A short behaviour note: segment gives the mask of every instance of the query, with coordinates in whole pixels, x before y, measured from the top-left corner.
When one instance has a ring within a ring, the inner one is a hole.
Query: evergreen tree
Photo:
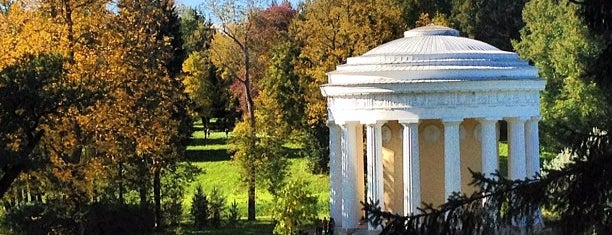
[[[515,44],[517,51],[534,62],[549,84],[542,98],[544,109],[544,133],[550,136],[545,143],[552,149],[564,146],[571,148],[572,161],[559,169],[544,169],[544,174],[530,179],[510,181],[501,177],[489,179],[478,173],[474,173],[474,184],[481,189],[470,196],[456,194],[450,197],[448,202],[437,208],[426,204],[420,214],[405,217],[383,212],[372,202],[365,205],[372,221],[384,225],[383,234],[488,234],[501,232],[503,228],[517,225],[517,221],[525,221],[528,229],[532,229],[536,208],[543,208],[558,214],[560,218],[555,231],[564,234],[604,233],[612,230],[612,183],[609,179],[612,175],[612,138],[609,118],[604,118],[610,109],[608,95],[602,91],[609,77],[601,79],[606,72],[593,72],[595,68],[600,68],[610,61],[601,57],[611,43],[603,39],[610,36],[601,20],[611,17],[610,11],[599,13],[597,17],[580,15],[589,11],[584,8],[610,9],[610,4],[596,1],[587,1],[580,3],[593,5],[575,5],[565,1],[549,0],[536,0],[528,2],[523,14],[527,26],[521,32],[521,42]]]
[[[202,189],[201,185],[196,186],[196,191],[192,200],[191,216],[192,216],[195,226],[199,229],[203,229],[207,226],[210,214],[209,211],[209,203],[207,198]]]

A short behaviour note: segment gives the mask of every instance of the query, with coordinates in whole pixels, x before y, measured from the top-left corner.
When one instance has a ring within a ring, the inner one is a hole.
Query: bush
[[[137,204],[124,204],[113,202],[102,202],[91,205],[89,212],[86,217],[87,222],[85,234],[144,234],[153,232],[155,221],[153,210],[149,207],[143,207]]]
[[[196,189],[196,193],[194,195],[192,202],[191,214],[193,218],[194,224],[198,229],[202,229],[206,227],[208,223],[209,213],[209,204],[206,196],[203,192],[202,188],[199,184]]]
[[[52,232],[55,223],[57,223],[58,219],[55,214],[49,214],[49,212],[44,204],[37,202],[17,206],[8,210],[4,218],[3,223],[7,227],[13,232],[20,234],[47,234]]]
[[[10,209],[5,216],[4,223],[11,231],[17,234],[78,234],[82,232],[85,234],[124,234],[147,233],[152,232],[154,223],[153,211],[148,208],[143,208],[139,205],[110,203],[95,203],[81,207],[85,211],[76,212],[68,205],[59,201],[51,200],[46,203],[35,202]]]
[[[274,234],[291,235],[302,229],[313,222],[317,215],[317,199],[308,189],[308,183],[301,180],[290,180],[281,191],[277,202],[274,209],[273,217],[277,223],[274,229]]]

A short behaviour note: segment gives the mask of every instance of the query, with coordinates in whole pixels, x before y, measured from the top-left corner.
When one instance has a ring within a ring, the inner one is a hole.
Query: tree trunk
[[[251,221],[255,221],[256,219],[255,195],[255,189],[256,191],[255,182],[255,171],[254,167],[251,167],[249,175],[248,186],[248,220]]]
[[[25,168],[25,165],[19,164],[18,164],[7,168],[4,175],[0,179],[0,198],[3,198],[4,194],[8,191],[11,185],[14,181]]]
[[[148,206],[148,200],[147,196],[148,192],[148,179],[147,175],[148,171],[144,162],[140,162],[139,165],[140,170],[139,168],[140,182],[139,192],[140,200],[140,206],[144,208]]]
[[[1,156],[4,157],[16,157],[16,163],[2,166],[4,170],[4,174],[0,180],[0,200],[9,189],[11,185],[18,176],[25,170],[28,165],[29,160],[28,156],[32,153],[36,145],[38,144],[44,133],[44,131],[34,131],[34,128],[28,130],[28,143],[24,149],[17,154],[13,156]],[[33,126],[37,126],[37,124]]]
[[[118,177],[119,181],[118,182],[119,186],[118,191],[119,189],[119,200],[120,204],[124,204],[125,203],[124,196],[123,176],[123,165],[122,163],[118,163]]]
[[[252,138],[251,148],[255,148],[256,142],[255,140],[256,136],[256,123],[254,111],[254,103],[251,90],[250,71],[250,58],[247,49],[244,53],[246,63],[245,64],[245,78],[244,82],[246,105],[247,105],[248,119],[249,125],[251,129]],[[248,221],[255,221],[256,219],[255,192],[256,194],[255,164],[250,164],[248,186]]]
[[[154,189],[154,204],[155,204],[154,208],[155,212],[154,211],[155,217],[155,229],[159,231],[163,226],[163,221],[161,207],[161,187],[160,172],[159,168],[156,167],[154,170],[153,191]]]

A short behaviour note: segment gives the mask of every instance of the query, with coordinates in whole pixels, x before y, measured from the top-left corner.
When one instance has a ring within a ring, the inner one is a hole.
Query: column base
[[[347,229],[347,228],[336,227],[334,231],[334,235],[338,234],[341,235],[376,235],[380,234],[381,231],[379,230],[375,230],[371,231],[367,229],[367,225],[366,227],[361,226],[358,228],[351,228]]]

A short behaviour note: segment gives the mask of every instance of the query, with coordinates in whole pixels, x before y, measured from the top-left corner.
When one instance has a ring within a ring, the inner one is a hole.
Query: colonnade
[[[381,128],[386,121],[377,120],[360,122],[356,121],[337,122],[329,121],[328,125],[330,130],[330,213],[340,231],[348,231],[359,228],[359,223],[362,214],[360,202],[364,200],[360,195],[359,190],[363,188],[364,181],[359,179],[359,171],[363,169],[359,164],[363,146],[361,133],[364,125],[366,126],[366,185],[367,189],[366,197],[378,202],[384,211],[383,150]],[[498,170],[498,153],[497,122],[504,119],[508,124],[508,141],[509,151],[508,178],[513,179],[522,179],[535,175],[540,170],[538,125],[539,117],[534,117],[481,118],[477,119],[480,125],[481,160],[482,172],[488,176]],[[402,150],[403,214],[419,213],[417,209],[425,199],[421,198],[421,184],[419,140],[420,133],[419,129],[421,120],[417,119],[397,120],[402,126]],[[444,197],[448,198],[452,193],[461,191],[461,175],[460,126],[464,118],[445,118],[441,120],[444,127]],[[379,229],[370,225],[367,230],[374,231]]]

